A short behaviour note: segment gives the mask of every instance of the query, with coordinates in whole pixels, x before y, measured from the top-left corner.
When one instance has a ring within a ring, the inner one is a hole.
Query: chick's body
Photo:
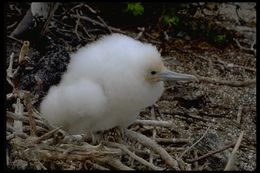
[[[149,44],[142,43],[129,37],[119,34],[113,34],[104,37],[99,40],[80,49],[75,53],[71,55],[71,60],[68,66],[68,70],[63,76],[60,84],[51,88],[48,94],[44,99],[41,105],[40,110],[44,117],[51,123],[57,126],[61,126],[70,133],[75,134],[88,132],[93,133],[100,131],[109,129],[117,126],[122,127],[126,127],[135,121],[140,110],[155,103],[162,94],[164,89],[162,81],[154,82],[150,82],[145,79],[146,74],[150,67],[156,64],[162,64],[160,55],[156,48]]]

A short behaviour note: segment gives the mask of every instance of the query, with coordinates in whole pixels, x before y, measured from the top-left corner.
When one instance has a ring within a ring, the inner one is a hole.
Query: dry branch
[[[162,170],[162,168],[155,166],[155,165],[148,162],[142,158],[138,156],[129,150],[128,151],[127,147],[122,144],[111,142],[104,142],[110,146],[114,147],[118,147],[119,148],[130,156],[134,159],[141,163],[142,164],[146,166],[151,168],[153,170]]]
[[[107,28],[107,29],[112,31],[126,34],[127,33],[117,28],[112,27],[104,24],[100,22],[90,18],[86,16],[84,16],[70,15],[75,18],[79,18],[87,21],[92,23],[93,24],[98,25],[102,27]]]
[[[171,128],[172,126],[172,122],[170,121],[166,121],[150,120],[141,120],[139,119],[135,121],[134,124],[146,125],[153,126],[158,126],[167,128]]]
[[[187,159],[186,161],[190,163],[200,161],[198,160],[204,159],[210,156],[223,151],[230,148],[231,146],[232,148],[235,144],[236,143],[232,143],[219,149],[214,151],[212,151],[202,156],[194,158],[195,159]]]
[[[211,126],[209,126],[203,135],[193,144],[184,151],[179,157],[180,158],[182,158],[185,153],[187,152],[197,144],[204,138]]]
[[[160,146],[154,141],[147,137],[139,133],[126,129],[125,134],[131,138],[137,141],[147,147],[152,149],[159,154],[164,161],[172,168],[176,170],[180,170],[178,162],[173,158],[169,155],[165,149]]]
[[[246,87],[254,84],[255,86],[256,82],[256,79],[251,79],[243,81],[236,81],[224,80],[218,79],[207,77],[200,76],[196,76],[199,80],[200,81],[212,83],[222,85],[226,85],[236,87]]]
[[[244,134],[244,132],[243,130],[240,134],[235,146],[234,149],[233,149],[228,161],[226,166],[224,170],[225,171],[229,171],[231,167],[231,165],[234,159],[234,156],[240,145]]]

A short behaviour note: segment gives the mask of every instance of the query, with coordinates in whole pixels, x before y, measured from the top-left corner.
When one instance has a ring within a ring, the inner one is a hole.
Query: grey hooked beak
[[[159,76],[161,81],[198,81],[198,80],[194,75],[179,73],[173,71],[167,70],[164,71],[159,74]]]

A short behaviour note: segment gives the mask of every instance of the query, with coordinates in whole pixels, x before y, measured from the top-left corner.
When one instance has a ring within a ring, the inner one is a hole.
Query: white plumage
[[[177,73],[167,70],[162,63],[161,56],[156,47],[146,43],[142,43],[130,37],[119,34],[113,34],[104,37],[93,43],[81,48],[75,53],[71,55],[71,60],[68,66],[67,72],[65,72],[60,83],[58,85],[51,88],[41,104],[40,111],[45,119],[47,119],[52,125],[61,126],[71,134],[78,134],[88,132],[91,134],[118,126],[118,127],[125,128],[135,121],[140,110],[155,103],[163,93],[164,88],[163,80],[194,80],[195,76]]]

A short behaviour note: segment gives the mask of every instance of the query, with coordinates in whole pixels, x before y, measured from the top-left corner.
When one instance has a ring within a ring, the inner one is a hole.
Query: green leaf
[[[127,3],[127,7],[126,11],[129,12],[130,12],[135,16],[139,16],[143,14],[144,12],[144,8],[140,2],[136,3]]]
[[[167,15],[163,16],[163,23],[168,24],[166,25],[173,26],[171,25],[177,26],[179,24],[180,20],[178,16],[174,15],[170,16],[171,15]]]

